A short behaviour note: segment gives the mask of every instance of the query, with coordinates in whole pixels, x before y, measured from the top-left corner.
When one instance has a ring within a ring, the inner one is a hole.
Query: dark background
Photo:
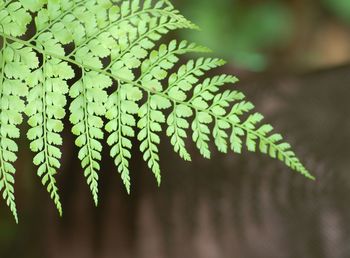
[[[193,143],[187,142],[194,161],[190,163],[183,162],[173,151],[167,138],[163,137],[161,148],[162,185],[158,189],[152,173],[147,169],[135,145],[132,166],[132,192],[129,197],[125,192],[118,174],[108,156],[108,148],[105,148],[100,183],[100,206],[95,208],[77,159],[77,152],[67,123],[64,140],[62,166],[58,179],[65,217],[60,218],[36,174],[29,148],[20,148],[16,179],[16,196],[21,224],[16,225],[3,201],[0,202],[0,258],[56,258],[107,258],[111,257],[162,258],[170,257],[219,258],[327,258],[350,258],[350,160],[350,104],[350,4],[348,0],[322,0],[318,1],[296,0],[275,1],[231,0],[178,0],[174,3],[189,18],[202,28],[202,32],[182,31],[176,36],[193,40],[213,49],[215,55],[230,61],[223,71],[238,75],[242,81],[237,85],[277,129],[285,135],[317,180],[312,182],[291,171],[282,164],[259,154],[225,155],[214,152],[211,160],[205,160],[198,155]],[[19,141],[20,146],[29,146],[25,137]]]

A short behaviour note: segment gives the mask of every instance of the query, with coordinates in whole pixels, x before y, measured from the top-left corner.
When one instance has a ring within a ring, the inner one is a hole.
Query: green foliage
[[[348,23],[350,23],[350,5],[348,0],[322,0],[321,2],[333,13],[339,17],[339,18]]]
[[[271,58],[269,51],[278,48],[284,47],[291,39],[295,31],[295,23],[292,10],[288,6],[288,1],[284,0],[277,1],[275,0],[253,1],[241,0],[222,0],[218,1],[206,0],[193,0],[189,1],[183,1],[183,8],[187,15],[193,17],[194,21],[203,27],[203,33],[193,33],[186,31],[181,32],[186,37],[197,42],[203,42],[221,56],[234,60],[234,65],[255,71],[261,71],[266,69],[270,66]]]
[[[185,146],[188,131],[192,129],[192,139],[205,159],[210,157],[210,142],[212,137],[219,151],[226,153],[230,149],[239,154],[245,144],[250,152],[258,150],[282,161],[288,166],[308,177],[313,178],[278,134],[271,134],[271,125],[258,125],[264,117],[257,113],[252,113],[253,105],[245,100],[245,95],[235,90],[222,90],[225,85],[235,83],[238,79],[229,75],[221,75],[202,79],[205,73],[224,64],[221,59],[201,58],[179,65],[179,56],[189,52],[209,52],[206,48],[185,41],[179,42],[174,40],[167,44],[156,45],[163,35],[172,30],[183,28],[196,29],[195,25],[187,20],[167,1],[145,1],[73,0],[0,0],[0,33],[2,40],[0,59],[1,67],[0,102],[0,191],[17,220],[14,192],[14,177],[15,169],[12,164],[17,158],[18,148],[14,140],[20,136],[19,126],[22,122],[22,113],[27,114],[30,128],[27,133],[31,150],[36,154],[33,161],[38,167],[37,173],[62,215],[62,210],[55,178],[60,165],[62,138],[60,134],[64,126],[62,120],[66,114],[67,94],[72,100],[69,109],[72,132],[76,137],[75,143],[79,149],[79,158],[96,205],[98,201],[98,182],[104,135],[105,130],[110,153],[129,193],[130,189],[129,163],[131,158],[132,139],[136,137],[140,143],[140,149],[146,162],[160,185],[161,179],[158,146],[160,142],[159,134],[164,128],[176,152],[185,160],[192,160]],[[30,25],[35,32],[31,34]],[[73,78],[74,83],[67,83]]]

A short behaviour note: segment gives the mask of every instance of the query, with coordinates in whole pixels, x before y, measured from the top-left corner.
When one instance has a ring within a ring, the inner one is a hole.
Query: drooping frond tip
[[[137,138],[145,161],[154,174],[159,185],[161,181],[158,146],[160,142],[159,134],[164,128],[176,152],[185,160],[192,160],[186,146],[189,130],[196,146],[205,158],[210,158],[210,142],[213,141],[219,151],[226,153],[229,149],[240,154],[244,145],[251,151],[259,151],[282,161],[288,166],[309,178],[313,178],[278,134],[271,134],[271,125],[258,126],[263,116],[252,112],[253,106],[240,91],[232,90],[222,90],[223,86],[238,81],[234,76],[222,75],[206,78],[207,72],[223,65],[225,61],[214,58],[199,58],[178,66],[180,56],[190,52],[208,52],[207,48],[183,41],[157,45],[162,36],[173,30],[185,28],[196,29],[195,25],[183,17],[168,1],[110,0],[0,0],[0,33],[1,38],[0,67],[1,71],[0,98],[0,191],[17,220],[13,186],[15,169],[12,164],[17,158],[18,147],[14,140],[20,136],[19,126],[22,122],[23,112],[27,115],[30,128],[27,133],[31,150],[35,153],[34,164],[38,166],[37,172],[61,214],[62,210],[55,176],[60,167],[63,121],[66,114],[67,95],[72,99],[69,109],[69,116],[79,153],[78,157],[97,206],[98,200],[98,183],[104,135],[110,148],[110,154],[128,192],[130,188],[129,162],[132,157],[132,139]],[[69,85],[67,81],[74,78],[76,83]],[[76,75],[72,69],[81,71]]]

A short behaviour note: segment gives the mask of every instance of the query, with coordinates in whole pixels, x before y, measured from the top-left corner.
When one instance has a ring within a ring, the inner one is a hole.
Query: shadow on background
[[[209,257],[249,257],[253,258],[314,257],[349,257],[348,243],[350,237],[348,197],[350,193],[348,132],[350,126],[347,120],[349,116],[348,102],[350,78],[350,66],[337,69],[310,74],[296,78],[287,78],[273,82],[242,85],[250,95],[255,95],[258,109],[264,111],[271,122],[286,134],[313,173],[318,177],[316,182],[308,181],[298,174],[292,172],[279,163],[259,154],[245,153],[241,156],[215,154],[211,161],[205,160],[193,153],[193,163],[185,163],[169,150],[171,145],[164,140],[162,146],[163,185],[158,190],[152,176],[139,157],[134,159],[132,173],[134,183],[132,196],[126,196],[113,166],[107,162],[107,152],[101,176],[101,206],[94,208],[88,189],[83,180],[72,146],[72,140],[67,136],[63,170],[60,178],[65,213],[63,219],[59,219],[51,203],[39,183],[33,182],[32,188],[26,187],[29,176],[24,173],[28,168],[19,170],[17,192],[21,217],[20,226],[15,226],[6,209],[0,212],[5,215],[0,221],[0,257],[116,257]]]

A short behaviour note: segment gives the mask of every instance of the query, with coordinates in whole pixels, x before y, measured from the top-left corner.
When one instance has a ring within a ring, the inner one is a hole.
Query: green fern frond
[[[55,176],[60,166],[63,122],[66,112],[67,94],[72,98],[69,114],[73,134],[77,137],[75,143],[79,149],[79,159],[96,205],[98,204],[98,182],[105,129],[112,158],[129,194],[131,185],[129,166],[131,157],[132,139],[136,137],[140,143],[140,149],[146,162],[160,185],[161,179],[159,156],[160,133],[164,128],[175,150],[184,160],[192,160],[185,144],[190,129],[192,138],[200,153],[207,159],[211,155],[210,146],[212,140],[219,151],[226,153],[230,148],[233,152],[241,153],[244,145],[251,151],[260,151],[274,158],[278,158],[288,166],[309,178],[313,178],[291,150],[290,145],[283,142],[280,134],[272,134],[272,125],[259,125],[263,117],[258,113],[252,113],[253,106],[242,93],[234,90],[221,90],[223,86],[237,82],[235,76],[225,75],[203,78],[207,72],[225,64],[223,60],[212,58],[201,58],[179,65],[179,56],[191,52],[199,53],[208,52],[207,48],[183,41],[179,42],[174,40],[156,47],[162,36],[173,30],[185,28],[198,29],[195,25],[183,17],[168,1],[109,0],[0,0],[1,72],[0,97],[0,191],[17,220],[13,186],[15,170],[11,163],[15,161],[18,148],[14,140],[18,137],[23,111],[28,117],[29,128],[27,135],[30,141],[31,150],[35,153],[34,164],[38,166],[38,173],[61,215],[62,211]],[[72,86],[67,82],[74,79]]]

